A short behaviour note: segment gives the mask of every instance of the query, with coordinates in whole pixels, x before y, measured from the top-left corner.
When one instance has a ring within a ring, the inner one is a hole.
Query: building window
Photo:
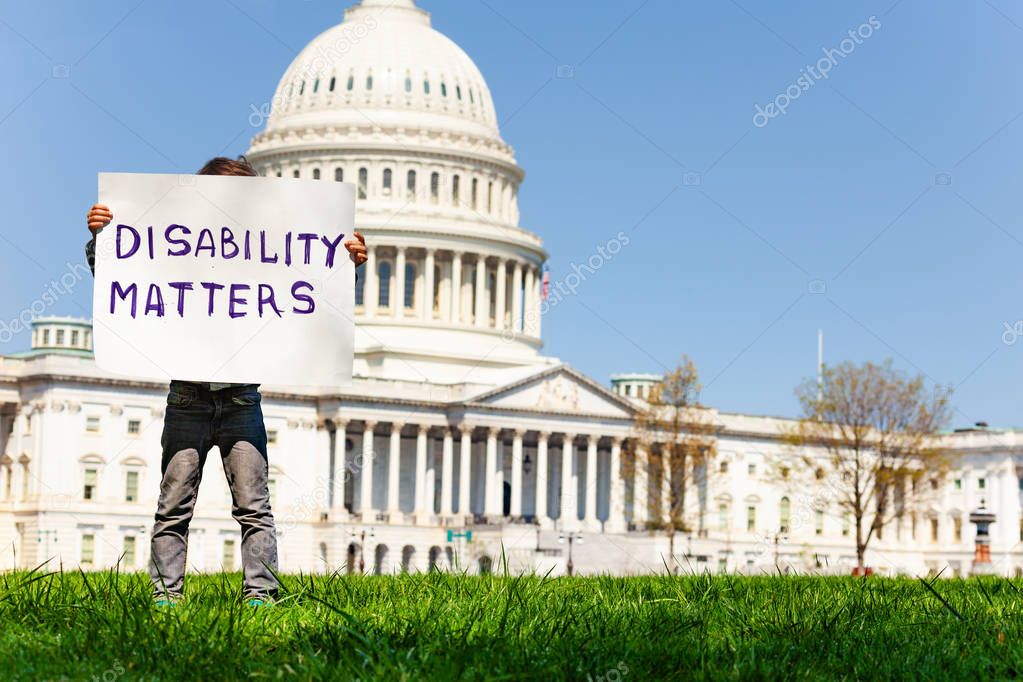
[[[300,170],[298,169],[294,169],[293,172],[293,178],[297,178],[296,179],[300,177]]]
[[[135,536],[126,536],[123,538],[122,553],[122,561],[125,566],[131,568],[136,567],[136,540]]]
[[[314,80],[313,92],[314,94],[318,92],[319,80],[318,78]]]
[[[56,334],[56,345],[63,346],[64,344],[65,333],[63,329],[58,329],[55,334]]]
[[[235,571],[235,543],[233,539],[225,539],[223,544],[222,561],[223,569],[226,571]]]
[[[304,94],[304,91],[305,81],[302,81],[300,85],[299,94],[300,96]]]
[[[31,479],[30,476],[30,471],[29,462],[26,460],[22,462],[21,483],[21,497],[22,501],[26,501],[28,499]],[[10,474],[10,468],[8,470]]]
[[[756,473],[756,464],[754,463],[749,463],[747,467],[747,470],[748,476],[754,476]]]
[[[438,203],[439,197],[439,173],[433,172],[430,177],[430,189],[431,199],[434,204]]]
[[[404,88],[406,93],[412,93],[412,80],[410,76],[406,76],[404,82]]]
[[[125,502],[134,502],[138,501],[139,475],[139,471],[127,471],[125,478]]]
[[[728,507],[727,503],[719,503],[718,510],[718,525],[720,531],[727,531],[729,527],[728,516]]]
[[[930,538],[932,543],[938,542],[939,536],[939,522],[937,518],[931,518],[930,521]]]
[[[139,435],[141,428],[141,421],[137,419],[129,419],[127,423],[127,430],[128,434],[133,435]]]
[[[382,191],[385,196],[390,196],[392,187],[392,171],[389,167],[383,170],[383,186]]]
[[[84,470],[83,483],[83,500],[91,500],[95,499],[97,490],[98,470],[91,467]]]
[[[388,307],[390,304],[391,264],[387,261],[382,261],[378,267],[378,277],[379,281],[378,302],[381,307]]]
[[[95,559],[95,536],[92,534],[82,534],[81,564],[84,566],[93,566]]]
[[[756,507],[752,505],[747,507],[747,514],[746,525],[747,531],[754,531],[756,527]]]
[[[10,465],[5,465],[0,473],[2,473],[4,478],[4,483],[3,488],[5,500],[10,500],[11,498],[13,478],[13,467]]]
[[[50,329],[43,329],[43,337],[42,346],[46,346],[50,345]]]
[[[315,168],[312,172],[312,179],[317,180],[321,179],[321,172],[319,168]]]
[[[954,490],[958,491],[962,490],[962,479],[959,478],[955,478],[953,484],[954,482]]]
[[[423,84],[424,94],[429,96],[430,92],[430,84],[428,80],[429,79],[424,79]]]
[[[79,331],[73,330],[71,333],[71,346],[77,347],[79,343]]]
[[[788,533],[790,524],[791,503],[788,497],[782,497],[779,506],[779,515],[780,519],[779,528],[779,532],[784,533]]]
[[[407,309],[413,309],[415,306],[415,288],[417,273],[417,269],[415,263],[406,263],[405,268],[405,277],[403,297],[404,297],[404,307]]]
[[[409,199],[414,199],[416,195],[416,170],[410,170],[407,172],[406,193],[406,197]]]
[[[962,542],[962,519],[959,517],[955,517],[953,520],[953,536],[955,542]]]
[[[347,91],[352,91],[354,87],[354,76],[350,74],[347,80],[346,87]]]
[[[823,510],[815,510],[815,535],[819,536],[823,536],[824,514]]]
[[[453,205],[458,206],[460,202],[459,191],[460,182],[460,178],[458,175],[454,175],[452,179],[452,199]]]
[[[100,428],[100,418],[97,416],[88,416],[86,419],[86,431],[90,433],[95,433],[99,432]]]
[[[471,205],[473,210],[477,209],[478,205],[478,179],[473,177],[471,185]]]
[[[493,200],[493,189],[494,185],[493,181],[488,182],[487,199],[487,205],[486,209],[488,213],[492,212]]]
[[[335,89],[336,81],[336,77],[332,76],[329,82],[328,91],[332,93]]]
[[[986,478],[982,477],[977,480],[979,490],[984,490],[986,487]]]
[[[368,173],[368,169],[364,168],[360,168],[358,172],[358,199],[367,199]]]
[[[442,98],[443,97],[447,97],[447,93],[446,82],[442,80],[440,86],[440,90]]]
[[[372,74],[368,74],[366,78],[365,83],[365,87],[367,91],[371,91],[373,88],[373,78]]]
[[[278,441],[278,430],[274,429],[269,429],[271,430],[267,430],[267,444],[276,444]]]
[[[724,474],[728,474],[729,465],[727,461],[723,460],[719,463],[719,473]]]
[[[343,182],[344,175],[343,168],[335,168],[334,174],[334,178],[336,182]]]
[[[355,305],[360,306],[364,305],[365,276],[357,277],[355,285]]]
[[[456,84],[456,98],[459,100],[463,99],[462,98],[462,94],[460,86]]]

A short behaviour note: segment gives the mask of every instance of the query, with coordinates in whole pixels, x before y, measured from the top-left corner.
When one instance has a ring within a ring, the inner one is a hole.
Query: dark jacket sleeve
[[[95,236],[88,241],[85,246],[85,253],[90,270],[95,274],[95,249],[96,245]]]

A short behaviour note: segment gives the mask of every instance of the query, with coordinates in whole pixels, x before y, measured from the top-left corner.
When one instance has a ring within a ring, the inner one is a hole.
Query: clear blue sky
[[[955,388],[956,426],[984,419],[996,425],[1022,425],[1023,342],[1004,344],[1005,325],[1023,319],[1023,169],[1019,163],[1023,129],[1023,9],[1008,0],[931,2],[912,0],[855,3],[763,2],[420,0],[438,28],[464,47],[479,66],[493,91],[503,134],[528,174],[521,193],[522,224],[545,238],[553,280],[560,280],[622,230],[630,243],[554,308],[543,322],[547,350],[602,382],[617,371],[662,371],[687,352],[702,370],[705,402],[726,411],[795,415],[793,386],[816,371],[816,330],[824,328],[826,361],[894,359],[899,366]],[[247,117],[271,98],[278,79],[301,46],[340,18],[347,1],[169,0],[3,2],[0,6],[0,116],[3,292],[0,321],[15,318],[81,257],[86,208],[95,200],[96,171],[192,172],[212,154],[241,154],[255,131]],[[787,88],[872,16],[881,24],[777,116],[758,128],[752,116]],[[92,284],[86,278],[46,312],[88,316]],[[0,353],[28,347],[25,333],[0,346]]]

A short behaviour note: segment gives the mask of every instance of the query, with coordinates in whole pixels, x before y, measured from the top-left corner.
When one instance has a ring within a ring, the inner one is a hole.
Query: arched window
[[[332,93],[335,89],[336,81],[336,77],[332,76],[329,82],[329,85],[328,90]]]
[[[321,179],[321,173],[319,168],[315,168],[314,170],[313,168],[312,176],[314,180],[318,180]]]
[[[487,197],[487,204],[486,209],[489,214],[492,211],[493,201],[493,189],[494,185],[493,181],[488,182]]]
[[[460,182],[460,178],[457,174],[452,177],[452,199],[453,205],[458,206],[460,202],[459,194]]]
[[[365,82],[365,87],[367,91],[372,91],[373,87],[373,78],[372,74],[367,74]]]
[[[434,204],[438,203],[439,197],[439,172],[432,172],[430,179],[430,185],[431,199]]]
[[[475,102],[473,89],[469,87],[469,99],[471,104],[474,104]]]
[[[478,179],[473,177],[471,185],[471,205],[473,210],[476,210],[478,207]]]
[[[348,91],[352,91],[354,87],[354,75],[350,74],[347,79],[346,88]]]
[[[388,551],[387,545],[383,544],[376,545],[374,556],[374,575],[382,575],[384,565]]]
[[[443,97],[447,97],[447,91],[446,84],[442,79],[440,86],[440,90],[442,98]]]
[[[368,174],[368,170],[364,167],[359,169],[358,174],[358,199],[367,199]]]
[[[729,529],[729,510],[727,502],[720,502],[718,506],[718,522],[719,530],[726,531]]]
[[[488,317],[496,319],[496,273],[488,272],[487,276],[488,288],[489,310]]]
[[[300,170],[298,169],[294,169],[293,172],[293,178],[299,178],[300,176]]]
[[[412,310],[415,306],[415,288],[417,273],[417,266],[413,263],[406,263],[405,268],[405,276],[403,298],[404,308]]]
[[[334,175],[334,179],[338,182],[342,182],[344,176],[343,172],[343,168],[335,168]]]
[[[389,168],[385,168],[383,171],[382,184],[382,193],[386,196],[390,196],[392,187],[392,170]]]
[[[459,100],[463,99],[462,98],[462,94],[461,90],[460,85],[456,85],[456,98]]]
[[[364,305],[365,276],[358,276],[355,285],[355,305],[360,306]]]
[[[408,572],[412,566],[412,562],[415,554],[415,548],[411,545],[405,545],[402,550],[401,568],[402,572]]]
[[[314,82],[313,91],[314,94],[318,92],[319,81],[318,77]]]
[[[404,88],[406,93],[412,93],[412,80],[410,76],[406,75],[404,83]]]
[[[409,199],[414,199],[416,195],[416,170],[410,170],[407,172],[406,193],[406,197]]]
[[[780,519],[779,528],[779,532],[788,534],[790,525],[791,507],[790,501],[788,497],[782,497],[779,506],[779,515]]]
[[[304,91],[305,81],[303,80],[300,85],[299,94],[300,96],[303,95]]]
[[[387,307],[390,305],[391,273],[392,268],[389,261],[381,261],[378,267],[378,275],[379,285],[378,300],[380,307]]]
[[[424,94],[429,96],[430,92],[430,84],[428,79],[424,79],[423,84]]]

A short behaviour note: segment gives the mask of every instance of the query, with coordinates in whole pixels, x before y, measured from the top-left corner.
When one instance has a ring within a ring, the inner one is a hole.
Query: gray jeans
[[[232,497],[232,515],[241,527],[241,551],[244,574],[244,590],[247,597],[274,597],[277,590],[277,544],[269,497],[266,434],[257,385],[242,385],[211,391],[207,385],[173,380],[170,387],[162,439],[162,477],[159,501],[152,535],[150,571],[155,597],[181,597],[186,563],[188,531],[207,454],[214,445],[219,448]]]

